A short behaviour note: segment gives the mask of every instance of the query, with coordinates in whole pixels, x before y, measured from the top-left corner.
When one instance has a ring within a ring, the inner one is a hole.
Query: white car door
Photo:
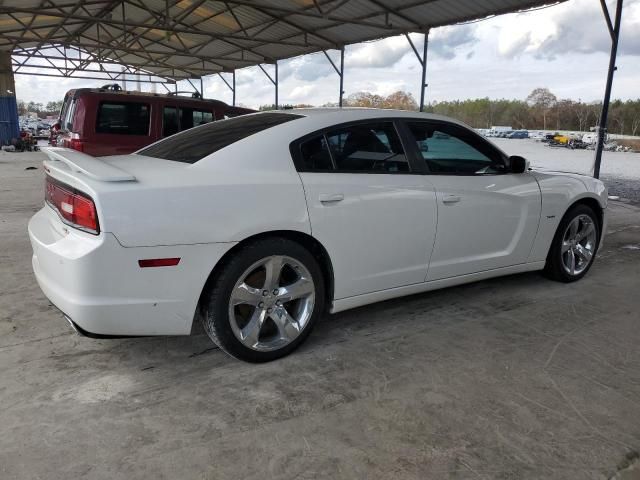
[[[426,280],[430,281],[526,263],[534,242],[540,218],[541,206],[541,195],[539,185],[531,173],[511,173],[507,167],[507,160],[502,152],[473,132],[463,127],[445,122],[425,122],[408,122],[407,126],[427,170],[425,182],[436,189],[438,214],[437,234]]]
[[[434,189],[423,181],[424,177],[410,165],[393,121],[370,121],[350,124],[307,136],[291,148],[303,183],[309,212],[312,234],[326,249],[331,259],[334,272],[334,298],[338,299],[423,282],[434,241],[436,225],[436,202]]]

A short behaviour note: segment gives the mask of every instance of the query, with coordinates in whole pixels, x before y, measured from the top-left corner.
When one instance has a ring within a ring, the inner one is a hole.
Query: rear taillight
[[[80,137],[80,134],[76,133],[71,133],[70,140],[69,144],[72,149],[82,152],[83,150],[83,143]]]
[[[58,181],[47,175],[45,183],[45,199],[48,204],[57,211],[64,222],[72,226],[93,234],[98,234],[100,230],[95,205],[92,199],[84,193],[78,191],[73,188]]]

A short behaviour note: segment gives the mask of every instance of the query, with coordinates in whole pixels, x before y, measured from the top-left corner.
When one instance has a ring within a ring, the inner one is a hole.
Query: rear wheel
[[[571,208],[563,218],[559,226],[550,249],[545,267],[545,273],[552,279],[564,282],[570,282],[578,280],[584,276],[593,264],[600,237],[599,224],[595,212],[586,205],[580,204]]]
[[[304,247],[290,240],[282,238],[268,238],[244,246],[225,263],[215,279],[205,300],[203,322],[205,330],[212,340],[223,350],[234,357],[251,362],[269,361],[286,355],[295,349],[305,340],[324,308],[324,284],[320,267],[314,257]]]

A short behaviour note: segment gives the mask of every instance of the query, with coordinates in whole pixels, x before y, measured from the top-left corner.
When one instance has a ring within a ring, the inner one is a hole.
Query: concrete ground
[[[551,282],[533,272],[376,304],[326,318],[297,353],[264,366],[241,363],[213,348],[206,336],[109,340],[94,340],[76,336],[40,292],[30,269],[31,252],[26,233],[27,219],[41,206],[43,178],[39,155],[0,155],[0,479],[290,479],[341,478],[435,479],[448,478],[491,479],[630,479],[640,472],[633,454],[640,446],[640,208],[612,202],[608,238],[590,274],[582,281],[569,285]],[[629,472],[616,472],[630,464]]]

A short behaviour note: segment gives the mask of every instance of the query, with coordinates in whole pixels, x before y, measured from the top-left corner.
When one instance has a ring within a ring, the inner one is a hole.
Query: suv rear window
[[[124,134],[125,135],[148,135],[150,118],[149,104],[124,102],[101,102],[98,111],[97,116],[96,133]]]
[[[206,124],[197,128],[190,129],[160,141],[137,152],[141,155],[192,164],[213,153],[227,146],[252,135],[275,126],[300,118],[300,115],[286,113],[263,113],[259,114],[242,116]]]

